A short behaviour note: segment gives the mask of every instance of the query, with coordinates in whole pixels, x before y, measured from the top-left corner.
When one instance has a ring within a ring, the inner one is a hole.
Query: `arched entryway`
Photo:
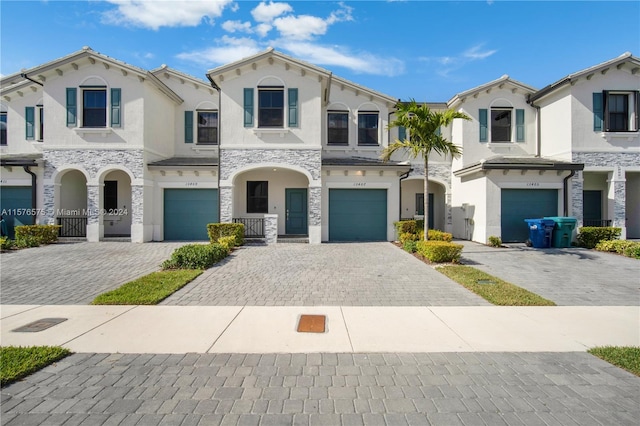
[[[87,194],[87,177],[83,171],[76,169],[68,169],[60,173],[57,177],[56,212],[55,211],[56,223],[61,226],[60,233],[61,237],[85,238],[87,235],[87,219],[88,215]]]
[[[105,173],[101,179],[102,189],[100,199],[100,219],[102,223],[104,231],[104,237],[131,237],[132,211],[132,193],[131,178],[129,174],[122,170],[112,170]]]
[[[416,218],[421,219],[424,217],[424,178],[419,176],[414,176],[402,181],[401,186],[401,204],[400,219],[412,219]],[[428,225],[430,229],[446,230],[447,216],[446,189],[444,185],[431,179],[429,181],[429,204]]]

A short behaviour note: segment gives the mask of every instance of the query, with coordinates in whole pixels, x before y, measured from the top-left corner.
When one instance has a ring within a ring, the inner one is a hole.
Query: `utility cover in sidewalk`
[[[45,318],[33,322],[18,328],[11,331],[16,332],[39,332],[47,329],[53,326],[63,322],[67,320],[66,318]]]
[[[297,332],[325,333],[325,327],[326,315],[301,315],[298,325]]]

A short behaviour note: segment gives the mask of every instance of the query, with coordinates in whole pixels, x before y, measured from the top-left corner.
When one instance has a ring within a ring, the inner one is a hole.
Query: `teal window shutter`
[[[121,127],[121,88],[111,88],[111,127]]]
[[[597,93],[593,93],[593,108],[594,118],[593,131],[603,131],[603,119],[604,115],[603,100],[603,93],[599,92]]]
[[[516,109],[516,142],[525,142],[525,113],[524,109]]]
[[[403,126],[399,126],[398,129],[398,138],[401,142],[402,141],[406,140],[406,128]]]
[[[26,124],[25,129],[26,139],[35,139],[35,107],[25,107],[25,120]]]
[[[185,143],[193,143],[193,120],[194,112],[192,111],[185,111]]]
[[[66,88],[66,98],[67,120],[67,127],[75,127],[77,122],[77,88]]]
[[[436,137],[437,136],[441,136],[441,127],[438,127],[435,132]]]
[[[487,120],[488,116],[487,111],[487,109],[480,109],[479,112],[479,128],[480,136],[479,141],[482,142],[487,142],[488,138],[487,125],[488,125]]]
[[[289,88],[288,91],[288,123],[289,127],[298,127],[298,88]]]
[[[254,105],[254,88],[244,88],[244,127],[253,127]]]

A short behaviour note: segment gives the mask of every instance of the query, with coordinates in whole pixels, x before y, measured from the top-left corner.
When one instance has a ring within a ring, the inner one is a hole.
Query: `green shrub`
[[[408,252],[411,253],[412,253],[416,252],[417,246],[417,242],[412,240],[408,240],[403,243],[403,249]]]
[[[631,241],[625,240],[603,240],[598,243],[594,248],[599,251],[613,252],[624,255],[624,256],[633,258],[640,259],[640,242]]]
[[[55,243],[58,239],[58,234],[61,227],[60,225],[24,225],[15,227],[15,237],[17,242],[20,238],[32,237],[37,241],[38,245]]]
[[[217,243],[221,237],[231,236],[235,237],[235,246],[240,246],[244,244],[244,224],[240,223],[212,223],[207,225],[208,234],[209,238],[212,243]]]
[[[413,241],[417,241],[418,239],[418,234],[406,232],[401,234],[400,233],[399,240],[403,245],[406,242]]]
[[[460,258],[463,246],[462,245],[444,241],[420,241],[416,243],[416,251],[432,262],[440,263],[447,262],[457,263]]]
[[[428,240],[433,241],[442,241],[451,242],[452,240],[452,234],[437,230],[433,230],[432,229],[428,230]]]
[[[613,240],[618,239],[621,233],[621,228],[613,227],[581,227],[577,236],[578,245],[586,248],[593,249],[600,241],[607,240]]]
[[[394,222],[397,234],[400,235],[404,233],[417,234],[419,230],[423,230],[424,224],[424,220],[405,220],[401,221]]]
[[[489,245],[493,247],[501,247],[502,245],[502,241],[500,237],[494,236],[490,236],[488,240],[489,241]]]
[[[4,237],[0,237],[0,249],[3,250],[9,250],[14,247],[14,241],[9,239],[8,237],[2,236]]]
[[[16,238],[14,242],[14,247],[18,248],[19,249],[36,247],[40,246],[40,243],[38,238],[30,235],[27,235],[23,236],[16,236]]]
[[[218,243],[226,249],[229,254],[234,247],[235,247],[236,237],[234,236],[227,236],[225,237],[221,237],[218,239]]]
[[[228,254],[228,249],[217,243],[211,244],[191,244],[180,247],[173,252],[171,258],[161,264],[163,269],[206,269],[212,266],[219,261],[225,258]]]

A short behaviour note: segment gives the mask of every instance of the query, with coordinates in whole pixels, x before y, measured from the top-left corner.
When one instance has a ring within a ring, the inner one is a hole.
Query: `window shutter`
[[[288,123],[289,127],[298,127],[298,88],[289,88],[288,91]]]
[[[67,120],[67,126],[75,127],[77,122],[77,88],[66,88],[66,98]]]
[[[111,88],[111,127],[121,127],[121,88]]]
[[[441,136],[441,127],[439,127],[434,131],[436,132],[434,132],[436,136]]]
[[[398,129],[398,138],[401,142],[402,141],[406,140],[406,128],[403,126],[399,126]]]
[[[599,92],[597,93],[593,93],[593,108],[594,118],[593,131],[603,131],[603,112],[604,114],[603,105],[603,93]]]
[[[25,129],[25,135],[26,139],[35,139],[35,107],[25,107],[25,120],[26,124]]]
[[[488,116],[487,111],[487,109],[480,109],[479,112],[479,131],[480,135],[479,140],[481,142],[487,142],[488,138],[487,125],[488,125],[487,120]]]
[[[516,109],[516,142],[525,142],[525,109]]]
[[[192,111],[185,111],[185,143],[193,143],[193,120],[194,112]]]
[[[254,92],[253,88],[244,88],[244,127],[252,127],[254,119],[253,120],[254,112]]]

